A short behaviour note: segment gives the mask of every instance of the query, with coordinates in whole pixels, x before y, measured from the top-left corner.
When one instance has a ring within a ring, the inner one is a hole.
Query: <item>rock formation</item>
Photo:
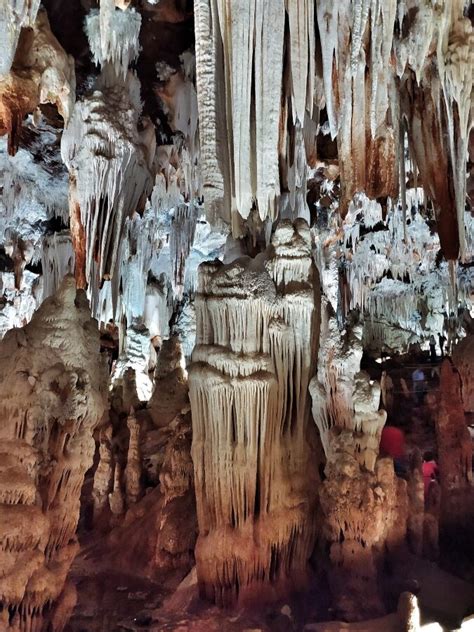
[[[128,507],[137,502],[141,494],[141,479],[142,467],[140,451],[140,425],[137,420],[133,408],[131,408],[130,413],[127,419],[127,425],[129,432],[129,443],[127,457],[127,462],[125,470],[125,481],[126,501]]]
[[[112,438],[112,426],[109,425],[101,431],[99,442],[99,462],[96,470],[94,476],[92,496],[93,498],[93,521],[96,526],[108,506],[108,499],[112,484],[114,471],[111,442]]]
[[[459,541],[466,560],[472,543],[471,417],[473,413],[474,181],[473,111],[474,9],[467,0],[316,0],[41,0],[4,0],[0,4],[0,298],[0,440],[0,627],[12,630],[62,629],[78,598],[72,629],[136,627],[143,613],[123,619],[128,599],[118,599],[112,584],[120,576],[153,584],[157,593],[176,585],[193,566],[207,615],[187,611],[197,625],[229,623],[219,606],[248,604],[289,600],[268,627],[299,624],[290,597],[301,589],[319,593],[305,599],[305,615],[332,600],[333,612],[354,620],[381,615],[405,591],[411,563],[423,573],[422,555],[468,575],[472,571],[451,559],[449,544]],[[387,417],[405,433],[406,464],[378,455]],[[104,618],[80,621],[92,592],[85,570],[104,575]],[[439,452],[440,479],[425,491],[419,449]],[[415,408],[410,372],[424,370],[423,393]],[[88,553],[73,562],[77,529]],[[404,597],[417,628],[415,599]],[[439,352],[453,357],[439,369]],[[239,619],[231,627],[253,628]]]
[[[307,390],[317,352],[319,304],[317,278],[311,259],[309,232],[305,221],[297,221],[294,226],[289,222],[279,223],[268,251],[254,259],[242,258],[226,265],[214,262],[201,265],[196,303],[197,319],[197,341],[190,368],[190,397],[193,414],[193,456],[199,531],[196,553],[197,570],[201,594],[221,605],[264,594],[267,585],[279,591],[300,585],[306,576],[307,563],[314,542],[317,489],[316,459],[312,452],[310,413]]]
[[[422,456],[420,450],[416,448],[411,456],[408,481],[408,492],[409,512],[407,525],[408,533],[408,539],[412,552],[420,557],[423,553],[424,548],[423,541],[423,537],[425,526],[425,493],[422,466]],[[434,503],[430,500],[426,499],[426,504],[429,510]],[[434,542],[435,538],[434,532],[430,538],[430,542]],[[434,531],[431,527],[426,524],[427,531]]]
[[[79,546],[75,536],[80,510],[80,494],[85,472],[92,463],[95,445],[92,436],[94,428],[100,423],[107,406],[106,377],[105,367],[99,355],[99,336],[96,323],[91,319],[87,300],[81,292],[76,295],[74,278],[66,277],[56,295],[46,300],[28,325],[21,329],[10,330],[0,344],[0,408],[3,422],[0,428],[2,463],[0,474],[1,485],[0,530],[2,575],[0,580],[3,624],[6,630],[25,630],[38,629],[55,619],[54,605],[63,591],[67,573]]]
[[[465,529],[469,529],[472,519],[473,504],[468,500],[473,498],[472,475],[472,457],[473,451],[471,439],[467,429],[461,393],[461,384],[460,375],[449,359],[444,359],[441,368],[439,400],[437,415],[435,420],[439,459],[438,458],[441,493],[440,522],[440,529],[452,537],[452,533],[457,533],[457,539]]]
[[[453,363],[459,372],[461,379],[461,389],[464,412],[474,413],[474,335],[470,334],[458,342],[453,351]]]
[[[9,74],[2,77],[0,72],[0,134],[8,134],[9,153],[14,154],[18,148],[18,138],[23,118],[28,114],[32,114],[39,104],[54,103],[66,124],[70,117],[75,99],[75,76],[73,59],[67,56],[51,31],[47,15],[44,10],[39,10],[36,20],[32,20],[31,28],[21,33],[13,66]]]
[[[373,472],[362,469],[354,453],[354,437],[350,431],[343,430],[332,439],[331,451],[325,470],[325,479],[322,484],[319,496],[323,515],[322,536],[329,545],[329,567],[328,574],[333,603],[337,615],[346,620],[361,620],[385,614],[385,609],[379,576],[379,569],[387,552],[398,555],[404,544],[408,507],[406,483],[395,476],[392,459],[378,459]]]

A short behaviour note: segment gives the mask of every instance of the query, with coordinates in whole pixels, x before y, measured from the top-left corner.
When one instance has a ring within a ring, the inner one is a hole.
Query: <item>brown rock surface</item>
[[[472,523],[474,508],[474,489],[472,485],[472,442],[467,428],[461,392],[461,382],[460,375],[449,359],[445,359],[441,365],[439,404],[435,420],[439,459],[439,475],[441,491],[441,501],[440,528],[455,531],[459,529],[468,528]]]
[[[67,276],[56,295],[46,300],[28,325],[21,329],[11,330],[0,344],[0,450],[2,454],[0,472],[0,599],[3,603],[3,629],[23,631],[50,621],[54,630],[61,630],[64,617],[54,613],[54,603],[62,593],[69,568],[78,548],[75,536],[80,506],[80,494],[85,472],[91,465],[94,452],[93,430],[101,420],[106,408],[106,372],[99,353],[99,335],[96,323],[91,319],[86,297],[76,293],[74,279]]]

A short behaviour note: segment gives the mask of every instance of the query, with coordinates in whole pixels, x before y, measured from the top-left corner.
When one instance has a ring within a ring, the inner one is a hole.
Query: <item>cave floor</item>
[[[288,606],[279,605],[277,609],[255,612],[244,610],[224,611],[198,600],[196,586],[194,582],[174,593],[167,580],[153,582],[146,579],[106,569],[94,570],[96,564],[85,556],[79,556],[73,567],[70,578],[76,586],[78,594],[78,603],[64,632],[138,632],[143,629],[152,632],[293,632],[307,631],[328,632],[338,630],[381,630],[380,624],[386,632],[398,629],[391,616],[378,620],[352,625],[335,623],[310,623],[327,616],[315,591],[306,597],[306,603],[292,603],[293,613]],[[395,572],[418,582],[420,590],[418,596],[423,624],[438,621],[442,626],[436,629],[448,631],[458,629],[463,618],[474,612],[474,585],[442,570],[434,563],[412,557],[405,560]]]

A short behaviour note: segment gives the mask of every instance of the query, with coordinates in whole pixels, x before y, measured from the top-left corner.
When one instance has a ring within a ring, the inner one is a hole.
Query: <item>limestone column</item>
[[[311,241],[307,223],[283,221],[276,229],[269,250],[253,259],[243,257],[226,266],[218,262],[202,264],[199,270],[199,286],[196,300],[197,338],[189,373],[189,382],[193,427],[192,455],[194,467],[199,533],[195,554],[201,595],[220,604],[275,597],[305,583],[308,559],[314,545],[317,490],[317,462],[308,396],[308,382],[314,371],[318,335],[319,285],[311,255]]]

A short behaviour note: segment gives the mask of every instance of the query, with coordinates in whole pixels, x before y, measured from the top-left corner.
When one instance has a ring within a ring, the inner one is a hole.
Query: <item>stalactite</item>
[[[318,308],[314,275],[310,254],[309,232],[304,222],[300,221],[293,226],[288,222],[279,223],[267,255],[253,260],[240,259],[226,266],[215,263],[201,264],[197,301],[197,339],[190,369],[190,397],[193,414],[193,453],[199,530],[196,556],[201,594],[219,603],[229,603],[256,595],[268,580],[280,591],[303,578],[314,535],[314,492],[316,481],[314,457],[310,456],[308,439],[311,435],[307,389],[312,370],[317,339],[316,319]]]
[[[242,229],[238,217],[229,216],[228,210],[246,220],[255,206],[262,222],[268,217],[273,220],[278,216],[281,190],[279,168],[279,153],[284,165],[292,166],[293,160],[291,154],[287,157],[286,138],[282,128],[286,126],[285,107],[281,106],[282,91],[288,82],[289,94],[290,120],[301,127],[312,117],[315,73],[314,5],[306,0],[291,2],[265,0],[261,3],[245,2],[235,5],[228,1],[203,0],[195,3],[196,16],[197,88],[200,116],[204,195],[209,211],[209,222],[218,218],[232,224],[233,233],[237,236]],[[284,48],[286,19],[290,46],[288,52],[289,76],[284,79]],[[226,114],[220,118],[216,114],[217,110]]]
[[[130,64],[138,57],[139,49],[139,35],[141,24],[141,14],[132,8],[115,9],[115,0],[100,0],[100,10],[91,10],[86,19],[86,30],[95,64],[102,66],[109,64],[113,67],[116,75],[125,78]]]
[[[85,271],[75,272],[84,276],[91,285],[92,294],[96,295],[102,281],[113,277],[117,272],[118,261],[117,255],[126,219],[136,210],[151,184],[149,166],[155,149],[142,143],[147,132],[140,133],[137,128],[139,112],[138,103],[139,84],[137,79],[129,73],[124,85],[106,87],[98,80],[94,92],[83,100],[76,103],[73,116],[62,137],[62,156],[75,180],[77,189],[76,198],[71,200],[71,214],[76,203],[80,210],[80,217],[86,240]],[[114,130],[115,138],[111,141],[111,130]]]
[[[74,253],[69,232],[65,231],[54,233],[44,238],[42,248],[42,255],[41,259],[43,276],[43,297],[46,298],[56,292],[62,280],[66,275],[74,272]]]
[[[124,513],[125,509],[125,501],[122,489],[122,484],[121,480],[122,474],[122,469],[119,463],[115,463],[114,472],[114,477],[113,488],[112,492],[108,495],[110,510],[114,516],[120,516]]]
[[[193,244],[198,216],[197,208],[193,204],[189,205],[181,205],[176,208],[173,216],[170,237],[170,254],[173,273],[173,284],[179,296],[181,295],[184,287],[184,282],[185,264]]]

